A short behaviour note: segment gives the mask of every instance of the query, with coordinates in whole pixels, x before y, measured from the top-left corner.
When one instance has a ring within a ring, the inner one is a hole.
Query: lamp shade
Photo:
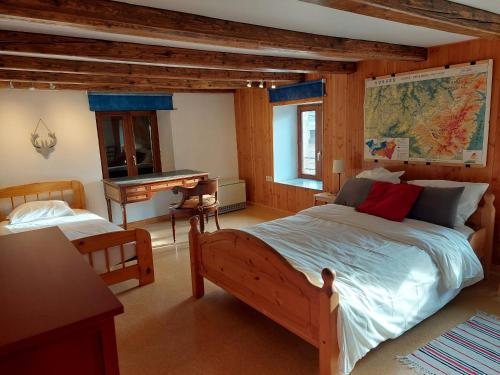
[[[341,159],[337,159],[333,161],[333,167],[332,169],[333,173],[343,173],[344,171],[344,161]]]

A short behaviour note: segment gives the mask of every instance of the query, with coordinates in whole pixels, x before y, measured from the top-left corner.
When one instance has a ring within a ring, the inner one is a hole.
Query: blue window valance
[[[324,82],[321,80],[317,80],[315,81],[308,81],[285,86],[281,86],[273,89],[269,89],[269,100],[271,103],[276,102],[280,102],[312,98],[320,97],[324,96]]]
[[[89,93],[88,96],[89,106],[91,111],[123,111],[146,110],[173,110],[173,105],[172,94],[135,94],[97,93]]]

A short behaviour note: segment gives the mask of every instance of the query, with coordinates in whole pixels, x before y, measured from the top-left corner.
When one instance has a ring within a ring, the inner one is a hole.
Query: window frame
[[[138,171],[135,154],[136,155],[134,132],[133,127],[133,117],[145,116],[149,116],[151,120],[151,144],[153,164],[153,173],[159,173],[162,171],[157,116],[156,111],[99,111],[95,113],[98,136],[102,174],[105,179],[109,178],[109,170],[104,133],[104,119],[108,117],[122,117],[123,125],[124,146],[127,169],[127,177],[131,177],[138,176]]]
[[[313,104],[297,105],[297,122],[298,136],[297,140],[298,144],[298,177],[300,178],[316,180],[322,181],[322,164],[323,152],[322,148],[323,144],[322,139],[323,128],[322,113],[322,103],[317,103]],[[315,138],[316,153],[315,162],[316,174],[312,175],[302,173],[302,161],[303,157],[302,142],[302,112],[316,111],[316,140]],[[317,157],[318,153],[320,154],[319,158]]]

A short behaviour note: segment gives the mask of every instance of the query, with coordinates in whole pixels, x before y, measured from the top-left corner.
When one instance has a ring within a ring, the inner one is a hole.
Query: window
[[[320,180],[322,179],[321,169],[322,151],[322,127],[321,104],[316,104],[312,105],[304,105],[298,106],[298,167],[298,176],[302,178]]]
[[[322,190],[323,184],[321,172],[322,148],[322,103],[312,103],[277,105],[273,105],[273,180],[278,183],[311,189]]]
[[[152,173],[161,172],[161,166],[157,120],[155,111],[136,111],[132,112],[96,112],[96,117],[101,159],[102,172],[104,178],[126,177]]]

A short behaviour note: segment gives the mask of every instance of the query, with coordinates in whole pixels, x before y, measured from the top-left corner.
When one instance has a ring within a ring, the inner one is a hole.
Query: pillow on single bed
[[[411,184],[425,187],[429,186],[434,187],[465,187],[458,204],[457,217],[454,225],[464,225],[469,218],[477,209],[482,197],[488,188],[490,186],[486,183],[478,183],[464,182],[445,180],[414,180],[412,181],[408,181],[408,184]]]
[[[401,184],[396,184],[385,182],[381,182],[375,181],[367,198],[363,203],[356,208],[357,211],[381,217],[389,220],[402,222],[409,213],[423,188],[415,185]]]
[[[356,176],[358,178],[365,178],[377,181],[389,182],[394,183],[401,183],[400,177],[406,172],[402,171],[393,172],[381,167],[377,168],[363,171]]]
[[[336,204],[353,207],[356,207],[366,200],[370,192],[370,190],[374,182],[373,180],[365,178],[356,178],[350,177],[343,185],[334,202]]]
[[[420,194],[408,216],[410,218],[427,222],[451,228],[454,228],[456,219],[459,202],[465,187],[461,187],[449,188],[425,187]]]
[[[15,208],[8,216],[10,224],[15,224],[31,222],[38,220],[52,218],[75,215],[74,211],[69,206],[66,201],[54,200],[49,200],[47,201],[33,201],[22,204]]]

